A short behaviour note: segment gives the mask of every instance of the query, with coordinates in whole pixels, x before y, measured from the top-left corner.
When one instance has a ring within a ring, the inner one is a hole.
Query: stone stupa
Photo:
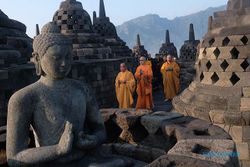
[[[61,3],[59,10],[54,14],[53,20],[60,28],[62,33],[70,37],[73,41],[73,47],[75,54],[75,60],[94,59],[110,59],[128,56],[127,57],[131,56],[131,50],[127,47],[125,42],[120,39],[117,35],[116,29],[114,25],[110,21],[106,14],[103,0],[100,1],[99,17],[96,16],[96,12],[94,12],[93,17],[93,25],[89,15],[86,10],[83,9],[82,3],[75,0],[66,0]]]
[[[5,67],[9,67],[15,65],[24,64],[28,62],[32,52],[32,45],[31,47],[32,40],[26,34],[26,26],[23,24],[15,20],[11,19],[0,10],[0,40],[0,68]]]
[[[61,30],[61,32],[69,37],[73,40],[73,49],[75,53],[75,57],[74,58],[75,60],[90,59],[105,59],[110,57],[111,55],[111,49],[108,48],[104,46],[104,40],[99,34],[95,33],[93,27],[89,14],[84,10],[82,5],[81,2],[79,2],[75,0],[66,0],[61,3],[59,10],[57,10],[53,18],[53,21],[58,25]]]
[[[114,56],[115,57],[125,57],[132,56],[132,52],[131,51],[123,40],[121,40],[117,34],[116,28],[114,24],[111,21],[110,23],[110,18],[106,16],[105,6],[104,5],[104,1],[102,0],[100,0],[99,13],[99,17],[96,16],[96,12],[93,12],[93,28],[94,32],[100,35],[104,38],[104,43],[106,47],[111,48],[112,53]]]
[[[250,166],[249,141],[250,143],[250,69],[250,61],[249,63],[250,47],[249,41],[250,37],[250,0],[229,0],[226,11],[216,12],[213,17],[209,17],[208,32],[201,43],[198,58],[196,62],[196,66],[197,74],[195,79],[189,87],[179,96],[173,100],[173,105],[175,110],[180,113],[209,121],[225,129],[232,137],[236,144],[237,150],[240,154],[239,158],[241,161],[243,166]]]
[[[136,44],[133,48],[132,50],[133,54],[133,55],[137,60],[142,56],[149,58],[148,57],[148,53],[144,46],[144,45],[141,44],[141,41],[140,36],[141,35],[137,34]]]
[[[195,39],[195,33],[193,24],[190,24],[189,33],[189,39],[185,41],[180,50],[180,56],[178,61],[181,67],[181,74],[180,72],[181,78],[181,84],[183,88],[187,88],[192,81],[193,81],[195,74],[195,64],[198,47],[200,41]]]
[[[163,43],[159,51],[159,54],[156,55],[162,57],[165,55],[168,55],[169,54],[176,58],[178,58],[177,50],[174,44],[174,42],[173,44],[170,40],[170,37],[169,30],[166,30],[165,39],[165,43]]]

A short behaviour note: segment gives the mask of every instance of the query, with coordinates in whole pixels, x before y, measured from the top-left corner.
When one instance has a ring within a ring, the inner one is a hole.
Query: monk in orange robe
[[[149,109],[149,110],[153,109],[153,104],[152,87],[152,83],[153,75],[152,70],[150,66],[146,64],[146,59],[145,57],[141,57],[140,60],[140,66],[138,67],[137,68],[135,75],[135,77],[137,81],[137,93],[138,97],[137,102],[136,109]]]
[[[120,73],[117,75],[115,84],[116,88],[116,94],[120,109],[125,109],[132,108],[133,106],[134,101],[133,98],[133,94],[135,90],[135,80],[133,74],[129,71],[128,71],[126,66],[125,63],[122,63],[120,66]]]
[[[173,60],[171,55],[168,55],[166,58],[167,61],[162,65],[161,70],[161,71],[163,78],[164,92],[166,100],[165,101],[171,100],[179,93],[180,89],[180,77],[179,79],[180,73],[180,68],[178,64],[174,61]]]

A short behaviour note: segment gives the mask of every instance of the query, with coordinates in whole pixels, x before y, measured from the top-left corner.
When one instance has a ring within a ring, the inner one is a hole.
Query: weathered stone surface
[[[209,113],[211,121],[215,124],[224,124],[225,123],[224,120],[224,111],[222,110],[211,110]]]
[[[239,159],[242,160],[249,160],[249,144],[247,143],[242,142],[244,143],[241,142],[239,143],[236,142],[236,149],[239,154]]]
[[[241,106],[240,110],[243,111],[250,111],[250,98],[241,98]]]
[[[198,159],[185,156],[186,155],[181,156],[177,155],[164,155],[157,159],[153,162],[145,167],[180,167],[224,167],[223,165],[209,161],[203,160]]]
[[[243,90],[243,96],[249,98],[250,96],[250,87],[244,87]]]
[[[240,163],[241,167],[249,167],[250,165],[250,161],[248,160],[242,160]]]
[[[205,121],[188,117],[183,117],[185,118],[174,119],[176,120],[171,120],[162,125],[162,129],[167,138],[176,137],[177,141],[187,139],[229,139],[231,138],[224,130]]]
[[[166,153],[164,150],[153,148],[142,146],[135,146],[127,144],[107,144],[109,145],[105,145],[106,149],[107,149],[114,154],[116,154],[124,156],[133,158],[137,160],[149,163],[153,161],[159,157],[166,154]]]
[[[104,109],[100,109],[101,115],[102,113],[102,117],[104,121],[105,122],[106,122],[111,119],[113,118],[111,117],[114,117],[116,112],[120,111],[119,110],[119,109],[106,108]]]
[[[161,123],[162,125],[163,121],[166,121],[177,118],[184,116],[178,113],[172,112],[155,112],[149,115],[146,115],[141,118],[141,123],[147,130],[149,134],[155,134],[161,126]]]
[[[194,139],[189,139],[187,140],[182,140],[177,143],[168,153],[168,155],[176,155],[189,157],[207,161],[214,162],[221,165],[231,167],[237,166],[238,160],[237,162],[237,157],[233,158],[229,156],[234,153],[235,153],[235,149],[234,142],[231,140],[224,140]]]
[[[121,129],[123,130],[121,134],[120,133],[120,138],[124,141],[134,144],[144,139],[148,134],[145,128],[141,125],[140,120],[142,116],[146,115],[151,113],[153,111],[145,110],[139,110],[135,111],[135,110],[133,111],[121,111],[116,113],[116,122]]]
[[[240,112],[227,112],[224,114],[224,118],[225,124],[230,125],[242,126],[246,125],[246,123],[242,116],[242,113]]]
[[[231,136],[234,141],[238,142],[242,142],[243,136],[243,127],[241,126],[230,126],[230,128],[228,132]]]
[[[161,149],[166,151],[166,152],[172,148],[176,143],[177,142],[175,138],[172,138],[166,139],[161,131],[158,131],[156,134],[152,135],[148,135],[144,140],[139,143],[140,145],[147,146],[152,148],[156,148]]]
[[[116,120],[119,125],[124,129],[128,129],[133,126],[139,121],[142,116],[146,115],[151,113],[153,111],[147,110],[129,110],[131,111],[127,110],[123,110],[125,111],[120,111],[116,113],[116,118],[117,116]]]

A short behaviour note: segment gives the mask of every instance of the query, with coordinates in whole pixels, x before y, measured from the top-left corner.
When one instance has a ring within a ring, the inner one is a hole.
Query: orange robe
[[[128,71],[122,72],[121,72],[117,75],[116,80],[116,93],[117,99],[119,103],[119,108],[122,109],[132,108],[133,106],[134,101],[133,98],[133,94],[135,90],[135,80],[133,74],[127,70]],[[119,83],[119,81],[126,81],[126,83]]]
[[[151,67],[148,65],[140,65],[137,69],[135,75],[135,77],[137,81],[137,93],[138,97],[137,102],[136,109],[147,109],[151,110],[153,108],[153,104],[152,87],[152,81],[153,75]],[[143,74],[140,73],[143,72]]]
[[[164,92],[166,100],[167,99],[172,99],[179,93],[180,89],[180,78],[179,80],[180,73],[180,69],[179,65],[175,62],[172,62],[170,63],[167,62],[163,64],[161,68],[161,71],[163,78]]]

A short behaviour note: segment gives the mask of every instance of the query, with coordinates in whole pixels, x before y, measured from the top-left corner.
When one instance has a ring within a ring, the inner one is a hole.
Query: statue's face
[[[73,54],[72,53],[72,48],[73,47],[64,45],[65,46],[59,45],[54,45],[50,47],[49,47],[45,54],[42,57],[40,61],[41,65],[41,67],[45,75],[45,76],[49,77],[53,79],[62,79],[67,76],[71,68]]]

